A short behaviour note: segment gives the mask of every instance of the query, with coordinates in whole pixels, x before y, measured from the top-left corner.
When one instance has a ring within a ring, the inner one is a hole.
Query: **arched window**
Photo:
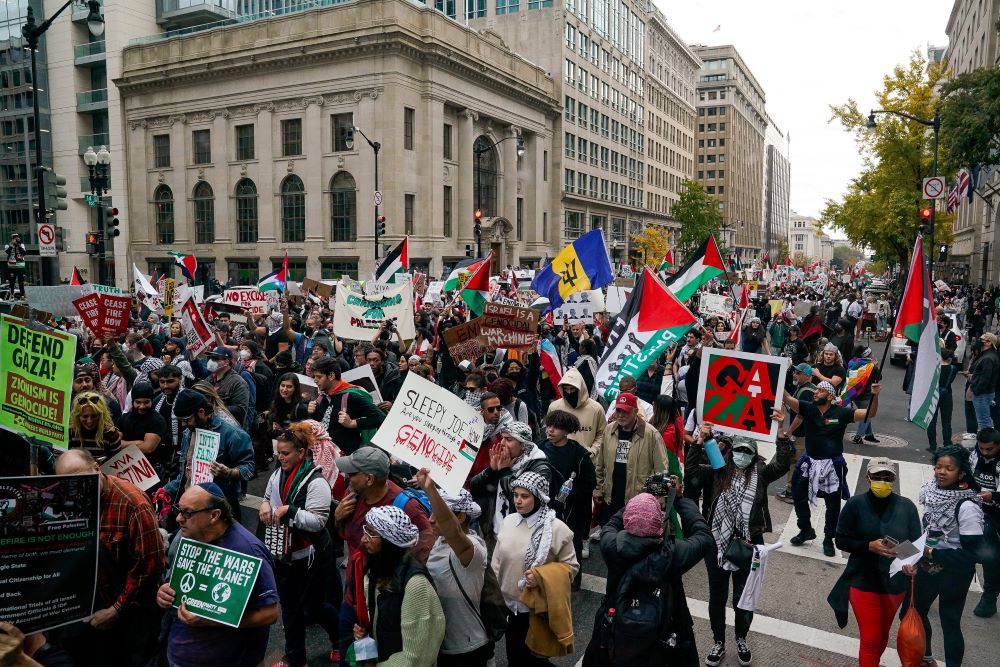
[[[286,243],[305,242],[305,205],[304,184],[298,176],[292,174],[285,178],[281,185],[281,203],[282,241]]]
[[[200,244],[211,244],[215,242],[214,227],[214,194],[210,185],[206,182],[202,181],[195,186],[193,193],[195,232],[195,243]]]
[[[256,187],[252,180],[244,178],[237,183],[235,189],[236,203],[237,243],[256,243],[258,239],[258,195]]]
[[[356,183],[350,172],[342,171],[335,174],[331,180],[330,191],[331,231],[331,240],[345,242],[352,241],[356,238],[357,222],[356,195]]]
[[[171,189],[165,185],[161,185],[154,191],[154,204],[156,236],[156,243],[162,245],[173,244],[175,239],[174,224],[174,201]]]
[[[484,218],[496,216],[498,162],[496,148],[487,136],[479,136],[474,143],[474,190],[475,206],[481,210]]]

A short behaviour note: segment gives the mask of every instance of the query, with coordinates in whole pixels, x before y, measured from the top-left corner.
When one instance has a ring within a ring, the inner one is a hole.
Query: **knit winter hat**
[[[663,533],[662,511],[658,499],[650,493],[640,493],[633,497],[627,504],[624,510],[623,517],[625,530],[630,534],[637,537],[661,537]]]
[[[527,490],[533,494],[543,506],[549,502],[548,491],[549,493],[549,483],[547,479],[538,473],[527,471],[517,476],[511,483],[511,488],[521,488]]]
[[[141,399],[152,399],[154,395],[154,390],[151,384],[147,382],[141,382],[135,384],[132,389],[132,400]]]
[[[392,505],[371,508],[365,515],[365,522],[371,526],[382,537],[398,547],[407,548],[414,546],[418,542],[419,531],[403,510]]]

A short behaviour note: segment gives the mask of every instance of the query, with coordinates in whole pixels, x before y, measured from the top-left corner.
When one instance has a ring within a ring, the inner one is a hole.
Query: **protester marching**
[[[684,258],[673,250],[637,271],[612,261],[600,228],[578,237],[540,270],[503,266],[491,255],[460,263],[438,281],[409,267],[405,237],[368,279],[292,280],[287,263],[255,285],[195,285],[194,257],[177,256],[187,281],[147,275],[135,265],[130,291],[85,283],[22,289],[26,298],[0,317],[0,438],[0,572],[0,665],[299,667],[318,664],[395,666],[801,664],[764,656],[754,626],[774,627],[773,600],[794,601],[782,555],[798,552],[837,568],[835,584],[799,593],[829,600],[824,637],[857,620],[849,651],[863,665],[968,665],[962,619],[968,597],[976,592],[974,616],[995,618],[1000,584],[998,484],[1000,361],[992,292],[962,288],[965,312],[955,312],[956,293],[931,281],[919,236],[909,271],[898,276],[725,257],[712,234]],[[907,421],[926,432],[930,453],[919,488],[905,496],[900,466],[881,451],[887,357],[906,364]],[[952,430],[956,399],[966,423]]]

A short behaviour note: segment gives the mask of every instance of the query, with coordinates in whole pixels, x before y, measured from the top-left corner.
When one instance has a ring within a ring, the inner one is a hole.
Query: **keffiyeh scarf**
[[[384,539],[401,548],[410,548],[418,543],[419,531],[402,509],[392,505],[373,507],[367,513],[364,521],[373,527]]]
[[[924,513],[922,521],[925,527],[940,530],[946,537],[957,525],[956,508],[961,501],[976,498],[978,494],[972,489],[939,489],[936,480],[932,477],[919,490],[918,501],[924,509]]]
[[[332,486],[340,474],[335,462],[337,457],[342,456],[342,451],[334,442],[324,426],[316,420],[304,420],[303,423],[309,426],[314,436],[314,444],[311,448],[312,458],[315,464],[321,468],[321,473],[328,483]]]
[[[733,539],[749,539],[749,522],[753,504],[757,492],[758,478],[758,466],[753,462],[749,476],[737,469],[731,479],[729,487],[718,495],[713,509],[711,531],[717,547],[718,564],[723,570],[734,571],[738,568],[725,559],[725,553]]]

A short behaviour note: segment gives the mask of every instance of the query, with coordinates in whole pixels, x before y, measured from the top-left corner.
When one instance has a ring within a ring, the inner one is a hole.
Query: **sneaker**
[[[788,503],[793,503],[794,501],[792,496],[792,492],[790,486],[786,486],[784,490],[776,495],[776,498],[781,501]]]
[[[865,441],[873,443],[879,443],[880,441],[874,434],[870,434],[864,437]]]
[[[737,651],[737,655],[739,662],[742,667],[749,667],[752,663],[752,654],[746,638],[737,638],[736,643]]]
[[[852,438],[852,442],[859,445],[862,444],[863,440],[861,436],[856,435]]]
[[[720,641],[715,642],[715,643],[705,659],[705,664],[711,667],[717,667],[722,661],[726,654],[725,649],[724,642]]]
[[[995,594],[984,593],[979,602],[974,609],[973,613],[978,617],[987,618],[994,616],[997,612],[997,599],[999,597]]]
[[[581,551],[581,559],[588,559],[590,555],[589,539],[588,541],[584,541]]]
[[[814,540],[817,536],[815,531],[811,528],[807,530],[802,530],[796,535],[790,539],[790,543],[794,546],[800,546],[807,541]]]
[[[825,538],[823,542],[823,551],[825,556],[830,557],[834,557],[836,553],[833,540],[832,538]]]

